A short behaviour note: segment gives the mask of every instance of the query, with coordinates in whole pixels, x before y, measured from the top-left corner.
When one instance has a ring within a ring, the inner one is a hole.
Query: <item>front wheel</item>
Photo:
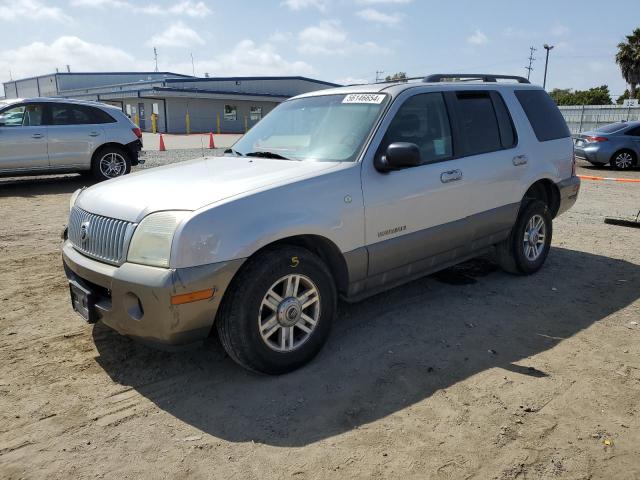
[[[610,164],[614,169],[621,170],[627,170],[631,168],[635,165],[636,161],[635,154],[631,151],[627,150],[623,150],[616,153],[611,159]]]
[[[319,351],[325,342],[335,315],[337,298],[334,282],[328,269],[321,259],[306,249],[294,246],[282,246],[264,252],[249,260],[230,285],[216,320],[216,327],[223,346],[232,359],[244,367],[257,372],[269,374],[282,374],[293,370],[310,361]]]
[[[552,238],[552,218],[548,207],[543,201],[535,200],[525,205],[519,215],[509,237],[496,246],[498,261],[503,269],[510,273],[522,275],[529,275],[538,271],[544,263],[549,252]]]
[[[104,147],[96,152],[93,159],[91,172],[94,178],[98,181],[107,180],[128,174],[131,170],[131,162],[128,154],[122,149],[115,147]]]

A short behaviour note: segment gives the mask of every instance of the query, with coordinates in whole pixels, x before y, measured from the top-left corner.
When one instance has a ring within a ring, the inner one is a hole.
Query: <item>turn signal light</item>
[[[179,305],[207,299],[211,298],[216,290],[212,288],[213,289],[209,289],[177,295],[171,297],[171,305]]]

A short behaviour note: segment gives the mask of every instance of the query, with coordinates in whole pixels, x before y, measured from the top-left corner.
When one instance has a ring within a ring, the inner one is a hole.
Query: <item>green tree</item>
[[[555,89],[550,92],[550,96],[553,98],[557,105],[609,105],[613,103],[611,97],[608,86],[603,84],[602,86],[596,87],[586,90],[559,89]]]
[[[624,100],[629,99],[630,97],[630,93],[628,89],[624,91],[624,93],[617,98],[616,103],[620,105],[623,104]]]
[[[619,43],[617,47],[618,49],[615,59],[620,68],[623,77],[630,87],[630,98],[636,98],[636,90],[637,86],[640,82],[640,28],[636,28],[631,35],[626,36],[627,41]]]
[[[398,72],[394,74],[386,77],[385,80],[387,82],[406,81],[407,80],[407,76],[406,72]]]

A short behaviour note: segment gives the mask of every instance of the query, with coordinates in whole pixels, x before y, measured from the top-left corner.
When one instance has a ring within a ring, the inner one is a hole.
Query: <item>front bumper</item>
[[[67,239],[62,248],[64,268],[68,278],[91,290],[96,298],[95,313],[98,320],[122,334],[161,348],[178,347],[198,342],[207,338],[210,332],[221,300],[231,280],[245,259],[180,269],[167,269],[127,263],[118,267],[95,261],[77,252]],[[178,305],[171,305],[171,296],[214,288],[213,298]]]
[[[556,216],[561,214],[570,209],[576,203],[579,192],[581,183],[580,178],[576,176],[572,176],[556,184],[558,187],[560,194],[560,199],[558,211]]]

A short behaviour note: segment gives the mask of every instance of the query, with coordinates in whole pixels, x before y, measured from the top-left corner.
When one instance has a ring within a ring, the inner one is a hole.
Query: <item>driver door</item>
[[[369,254],[368,277],[378,276],[380,284],[388,283],[416,272],[454,259],[460,255],[467,238],[466,218],[470,187],[464,173],[467,159],[454,157],[452,131],[448,109],[443,94],[439,92],[426,92],[414,94],[411,90],[402,102],[399,97],[376,136],[383,135],[374,151],[368,151],[362,171],[362,183],[365,207],[365,238]],[[416,144],[420,148],[422,162],[419,166],[383,173],[376,170],[374,162],[375,155],[383,155],[388,145],[395,142],[408,142]]]
[[[47,128],[43,125],[44,109],[44,104],[27,103],[11,106],[0,112],[0,170],[13,171],[39,169],[46,169],[49,165],[47,146]]]

